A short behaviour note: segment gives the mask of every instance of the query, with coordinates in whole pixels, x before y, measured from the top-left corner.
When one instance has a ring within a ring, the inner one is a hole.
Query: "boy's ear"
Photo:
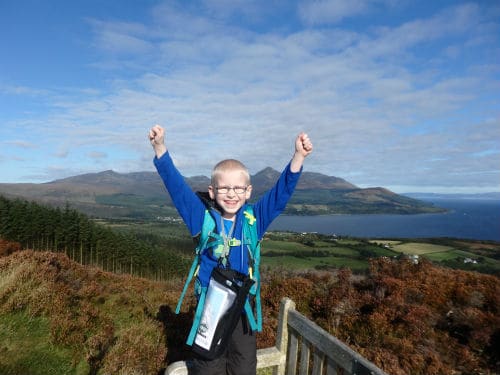
[[[246,193],[245,191],[246,196],[246,200],[250,199],[252,191],[252,185],[249,185],[247,188]]]
[[[208,186],[208,191],[210,198],[210,199],[215,200],[215,195],[213,187],[211,186],[212,185]]]

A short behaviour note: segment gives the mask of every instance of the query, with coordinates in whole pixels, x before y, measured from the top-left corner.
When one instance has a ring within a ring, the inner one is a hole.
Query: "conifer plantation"
[[[113,231],[66,207],[61,210],[22,201],[0,198],[0,374],[158,374],[168,363],[189,357],[183,343],[190,324],[194,306],[194,298],[187,298],[180,316],[173,313],[189,263],[182,251],[177,251],[174,243],[165,248],[155,241]],[[346,268],[331,272],[294,272],[284,269],[271,271],[265,269],[262,292],[264,331],[258,337],[258,346],[262,348],[274,345],[280,299],[286,296],[294,300],[299,311],[392,375],[415,374],[500,374],[500,282],[498,276],[438,267],[424,259],[417,263],[407,260],[380,257],[371,261],[367,276],[355,276]]]
[[[108,271],[119,273],[125,273],[157,280],[167,280],[178,275],[183,275],[185,269],[190,262],[189,258],[175,250],[187,246],[174,240],[168,242],[158,239],[154,233],[136,235],[114,231],[107,227],[99,224],[66,205],[64,209],[50,207],[23,200],[10,200],[0,196],[0,237],[6,240],[19,243],[23,249],[32,249],[38,251],[48,251],[64,253],[71,259],[81,264],[96,266]]]

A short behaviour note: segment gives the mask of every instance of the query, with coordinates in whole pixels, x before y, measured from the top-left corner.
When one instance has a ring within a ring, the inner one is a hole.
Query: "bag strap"
[[[211,246],[214,246],[219,243],[217,237],[219,236],[214,232],[215,226],[215,222],[212,217],[208,209],[205,210],[205,214],[203,222],[202,229],[198,237],[198,244],[195,249],[195,256],[179,299],[175,312],[177,314],[179,314],[182,303],[188,288],[194,276],[198,273],[199,265],[199,260],[201,252],[206,246],[207,248],[208,243],[211,238],[213,243]]]
[[[254,312],[248,299],[245,304],[245,311],[252,330],[260,332],[262,331],[262,320],[260,284],[260,252],[261,246],[257,232],[256,219],[252,207],[248,206],[244,211],[244,215],[246,219],[243,228],[244,242],[247,246],[251,262],[251,265],[249,269],[249,275],[255,282],[251,288],[249,293],[255,297],[255,312],[256,316],[254,318]]]
[[[205,303],[205,300],[207,289],[206,287],[202,287],[201,290],[200,298],[198,304],[194,317],[192,326],[188,337],[186,343],[187,345],[192,346],[197,333],[198,329],[201,319]]]

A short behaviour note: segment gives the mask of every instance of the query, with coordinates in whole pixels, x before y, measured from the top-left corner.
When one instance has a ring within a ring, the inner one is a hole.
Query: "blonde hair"
[[[214,187],[219,176],[223,173],[230,171],[240,170],[243,174],[246,180],[246,184],[250,184],[250,175],[248,170],[245,165],[241,162],[237,160],[233,159],[226,159],[221,161],[215,165],[212,171],[211,178],[211,183]]]

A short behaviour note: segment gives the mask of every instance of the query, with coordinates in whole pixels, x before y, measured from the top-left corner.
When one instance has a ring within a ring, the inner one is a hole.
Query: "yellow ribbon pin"
[[[249,225],[253,225],[256,220],[256,219],[253,215],[246,211],[244,211],[244,215],[247,219],[249,223]]]

